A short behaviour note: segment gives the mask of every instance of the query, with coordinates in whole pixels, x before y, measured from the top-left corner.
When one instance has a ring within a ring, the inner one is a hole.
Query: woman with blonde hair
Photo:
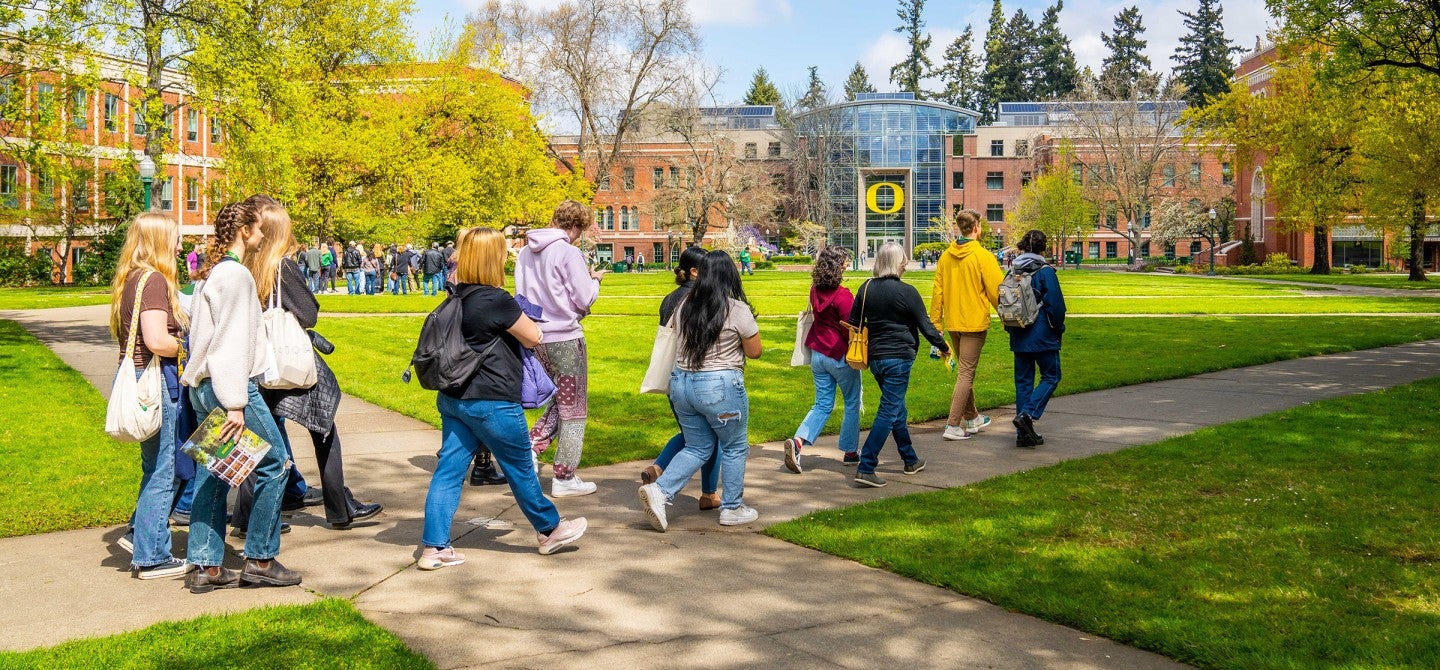
[[[536,347],[544,338],[537,324],[524,314],[515,298],[504,290],[506,251],[504,236],[498,230],[471,227],[458,235],[456,281],[447,299],[461,302],[461,332],[468,346],[482,356],[482,362],[463,390],[437,392],[437,405],[442,421],[442,444],[426,498],[421,553],[417,567],[426,571],[462,564],[466,557],[453,549],[450,530],[470,464],[481,445],[488,446],[503,473],[522,512],[536,531],[540,554],[547,555],[581,538],[588,526],[584,517],[563,521],[553,503],[544,496],[534,467],[526,418],[521,405],[522,347]]]
[[[975,406],[973,384],[978,363],[991,323],[991,309],[998,303],[998,291],[1003,275],[995,256],[978,241],[981,223],[980,214],[971,210],[956,212],[950,231],[955,238],[937,262],[932,289],[932,299],[929,311],[930,321],[937,330],[948,334],[956,357],[957,375],[943,440],[964,440],[990,424],[990,417],[980,414]]]
[[[125,356],[134,339],[132,356],[138,374],[158,355],[166,387],[161,395],[161,430],[140,444],[142,476],[130,532],[120,542],[133,553],[131,568],[139,580],[181,576],[194,567],[172,555],[171,534],[168,526],[170,509],[174,496],[174,455],[179,397],[178,360],[183,350],[183,333],[189,319],[178,305],[176,260],[182,250],[178,224],[174,219],[158,213],[141,213],[130,225],[119,258],[111,289],[110,331],[120,345],[118,358]],[[132,332],[133,323],[138,323],[138,332]],[[138,311],[138,321],[132,321]]]

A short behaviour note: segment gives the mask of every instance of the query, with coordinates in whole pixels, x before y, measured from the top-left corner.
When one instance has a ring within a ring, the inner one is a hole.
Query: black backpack
[[[462,333],[463,300],[477,289],[479,285],[471,285],[457,291],[451,286],[446,298],[426,317],[410,365],[402,375],[403,382],[409,383],[412,369],[417,373],[421,387],[428,390],[455,392],[463,391],[480,368],[482,363],[501,338],[497,337],[482,350],[477,352],[468,345]]]

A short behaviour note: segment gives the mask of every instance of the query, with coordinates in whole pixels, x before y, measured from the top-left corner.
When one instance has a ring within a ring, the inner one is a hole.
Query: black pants
[[[351,521],[353,511],[358,504],[345,484],[341,448],[337,431],[333,428],[328,434],[322,435],[311,430],[310,434],[320,472],[320,478],[326,521],[331,524],[345,524]],[[239,488],[230,526],[238,528],[247,528],[249,515],[253,504],[254,480],[253,475]],[[286,433],[282,426],[282,434]]]

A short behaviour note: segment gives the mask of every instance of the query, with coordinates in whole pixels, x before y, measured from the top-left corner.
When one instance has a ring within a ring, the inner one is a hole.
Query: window
[[[158,179],[160,208],[163,211],[173,211],[174,207],[173,199],[174,195],[173,190],[174,182],[173,178]]]
[[[1004,140],[992,140],[990,147],[990,155],[993,157],[1004,156]]]
[[[1107,201],[1104,214],[1105,218],[1104,225],[1115,229],[1118,225],[1118,218],[1117,205],[1115,201]]]
[[[604,216],[601,227],[604,230],[614,230],[615,226],[615,213],[613,207],[607,206],[604,211]]]
[[[175,115],[177,111],[174,105],[165,105],[165,113],[160,120],[160,132],[168,138],[170,135],[170,131],[179,129],[179,124],[175,123]],[[180,139],[177,134],[176,139]]]
[[[1171,163],[1166,163],[1165,167],[1161,168],[1161,172],[1165,177],[1165,187],[1169,188],[1175,185],[1175,165]]]
[[[1111,241],[1105,243],[1105,257],[1108,259],[1113,259],[1118,257],[1118,243]]]
[[[1021,185],[1022,187],[1030,185],[1032,178],[1032,172],[1028,171],[1023,171],[1021,175]]]
[[[1071,171],[1072,179],[1076,185],[1083,185],[1083,177],[1084,165],[1080,163],[1071,164]]]
[[[669,180],[668,182],[670,187],[674,188],[679,186],[679,169],[673,166],[669,168]]]
[[[185,191],[186,201],[186,211],[198,211],[199,205],[199,181],[195,178],[187,178]]]
[[[1016,140],[1015,150],[1016,156],[1026,157],[1030,155],[1029,144],[1029,140],[1022,139],[1020,140]]]
[[[1221,167],[1222,177],[1222,185],[1227,186],[1233,185],[1234,181],[1233,173],[1231,165],[1229,162],[1223,162]]]
[[[743,151],[744,158],[749,159],[754,159],[758,157],[758,148],[757,143],[751,142],[744,144]]]
[[[11,107],[15,104],[14,93],[15,81],[13,77],[0,78],[0,119],[10,120],[16,118]]]
[[[963,136],[959,135],[952,136],[952,156],[964,156],[963,143]]]
[[[1003,172],[997,171],[987,172],[986,181],[986,186],[987,190],[1003,190],[1004,186],[1004,176]]]
[[[210,119],[210,143],[213,145],[221,143],[222,139],[222,132],[220,123],[218,119],[212,116]]]
[[[37,117],[43,122],[47,122],[54,118],[56,98],[53,84],[45,83],[41,83],[37,85]]]
[[[1189,178],[1191,184],[1199,184],[1201,180],[1201,164],[1198,162],[1192,162],[1190,166],[1190,173]]]
[[[104,99],[103,121],[104,129],[108,132],[116,132],[119,113],[119,98],[113,94],[107,93]]]
[[[148,125],[146,119],[147,109],[147,105],[143,100],[140,104],[132,106],[134,111],[134,126],[133,131],[135,135],[140,136],[146,135],[148,131]]]
[[[53,209],[55,205],[55,183],[53,178],[48,171],[42,169],[36,170],[37,176],[37,190],[36,207],[43,209]]]
[[[770,184],[772,188],[783,191],[786,186],[786,178],[784,173],[772,173],[770,176]]]
[[[18,179],[18,165],[0,165],[0,205],[13,209],[18,207],[17,187]]]
[[[599,180],[597,186],[597,190],[602,191],[609,191],[611,188],[610,179],[610,175],[603,175]]]
[[[1141,254],[1142,258],[1147,258],[1151,256],[1151,250],[1150,241],[1142,242],[1141,249]]]
[[[1172,260],[1176,258],[1176,252],[1174,244],[1166,244],[1164,256],[1167,260]]]
[[[72,126],[76,129],[85,130],[88,126],[88,109],[87,92],[81,89],[76,89],[71,92],[71,104]]]
[[[964,188],[964,171],[954,171],[952,174],[952,189],[963,190]]]
[[[1100,246],[1099,242],[1088,242],[1087,258],[1094,259],[1099,259],[1099,254]]]
[[[89,194],[90,182],[90,174],[86,173],[73,183],[72,191],[70,196],[73,210],[77,212],[85,212],[89,210],[90,200]]]
[[[1192,257],[1200,254],[1201,250],[1201,244],[1198,240],[1190,242],[1190,253]]]
[[[665,169],[662,167],[657,167],[652,169],[652,188],[659,189],[664,187],[665,173]]]
[[[1143,211],[1141,225],[1142,230],[1149,228],[1152,222],[1152,207],[1148,204],[1146,204]]]
[[[1004,208],[1003,204],[992,204],[986,205],[986,221],[992,223],[1004,223]]]
[[[1078,258],[1082,253],[1082,242],[1073,242],[1071,245],[1071,252]]]
[[[199,116],[199,110],[191,108],[187,110],[186,129],[186,140],[192,142],[199,142],[199,129],[200,125]]]
[[[767,156],[773,158],[777,158],[781,157],[781,142],[769,142],[767,148]]]
[[[622,207],[621,230],[639,230],[638,219],[638,209],[631,207]]]
[[[635,169],[632,167],[625,167],[622,172],[622,181],[623,189],[627,191],[635,190]]]

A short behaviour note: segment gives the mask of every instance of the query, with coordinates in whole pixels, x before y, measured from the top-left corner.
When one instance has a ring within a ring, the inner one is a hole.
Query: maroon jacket
[[[854,298],[850,289],[841,286],[831,289],[812,289],[810,293],[810,305],[814,315],[814,323],[804,344],[812,350],[835,360],[843,361],[848,350],[848,334],[842,323],[850,314]]]

